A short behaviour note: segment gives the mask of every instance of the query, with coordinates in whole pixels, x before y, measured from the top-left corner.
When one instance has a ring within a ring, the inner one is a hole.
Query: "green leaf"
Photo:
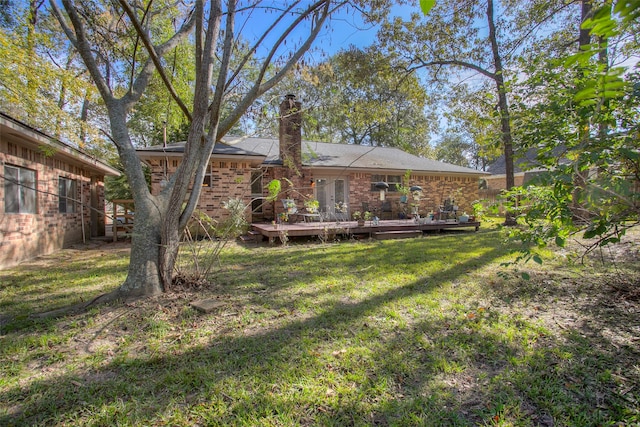
[[[532,258],[534,262],[535,262],[541,265],[543,262],[543,261],[539,255],[534,255]]]
[[[281,190],[281,181],[277,179],[274,179],[269,182],[267,186],[268,192],[269,194],[267,198],[268,201],[275,201],[277,198]]]
[[[564,247],[565,245],[565,239],[563,237],[557,236],[556,235],[555,241],[556,245],[560,247]]]
[[[435,6],[435,0],[420,0],[420,6],[422,11],[424,15],[427,15],[431,9]]]
[[[524,272],[522,272],[521,275],[522,279],[526,280],[530,280],[530,275],[528,273]]]

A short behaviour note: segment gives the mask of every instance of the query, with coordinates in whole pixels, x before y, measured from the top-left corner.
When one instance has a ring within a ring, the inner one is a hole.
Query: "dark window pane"
[[[5,166],[5,213],[19,213],[19,206],[20,208],[19,199],[20,195],[19,184],[19,172],[18,168],[11,167],[9,166]]]

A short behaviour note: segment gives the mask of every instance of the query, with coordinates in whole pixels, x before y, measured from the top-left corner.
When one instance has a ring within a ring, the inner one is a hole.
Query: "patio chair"
[[[392,210],[392,205],[390,201],[386,200],[382,203],[380,217],[380,219],[389,219],[387,220],[393,219]]]
[[[453,213],[454,217],[457,215],[455,203],[455,201],[450,199],[445,199],[443,205],[441,205],[439,210],[440,212],[440,218],[438,219],[448,219],[449,215]],[[441,217],[444,216],[444,218]]]
[[[283,206],[288,213],[296,213],[297,211],[297,207],[294,199],[281,199]]]
[[[298,210],[294,200],[292,199],[281,199],[281,201],[283,205],[284,211],[289,217],[289,221],[293,223],[292,215],[296,215],[298,214]]]
[[[309,209],[305,208],[301,211],[298,211],[297,214],[298,216],[302,216],[303,220],[305,223],[318,221],[319,222],[323,222],[323,217],[322,212],[318,209],[311,211]]]
[[[372,216],[378,216],[377,210],[375,207],[371,208],[368,202],[362,202],[362,215],[364,216],[366,212],[370,212]]]

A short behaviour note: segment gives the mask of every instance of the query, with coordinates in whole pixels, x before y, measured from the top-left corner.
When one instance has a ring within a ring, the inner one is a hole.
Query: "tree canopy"
[[[127,298],[164,292],[171,284],[181,234],[196,206],[214,143],[233,128],[255,101],[272,89],[294,68],[328,24],[331,16],[347,5],[346,1],[319,0],[314,2],[287,1],[246,4],[234,0],[186,3],[169,0],[144,3],[130,3],[125,0],[82,2],[71,0],[50,0],[49,5],[70,46],[79,55],[104,104],[110,125],[105,132],[116,147],[134,198],[136,213],[128,277],[121,287],[106,298]],[[136,138],[150,130],[152,134],[158,135],[158,121],[145,120],[153,111],[186,140],[182,162],[164,184],[159,194],[151,194],[135,150]],[[370,9],[383,6],[386,1],[366,2]]]
[[[438,122],[429,118],[426,113],[429,97],[416,76],[398,72],[392,64],[392,59],[374,47],[363,49],[352,46],[338,52],[322,63],[303,67],[284,81],[281,86],[285,90],[299,95],[305,102],[304,127],[306,138],[331,142],[364,145],[397,147],[419,155],[430,154],[429,133]]]
[[[521,130],[521,146],[537,151],[537,162],[548,170],[528,187],[514,190],[522,202],[517,210],[522,222],[529,226],[522,231],[516,229],[514,234],[519,238],[542,245],[550,241],[563,245],[568,237],[578,233],[591,240],[587,250],[619,241],[627,229],[640,224],[640,136],[638,124],[640,119],[639,72],[637,62],[628,60],[640,53],[636,37],[640,2],[594,3],[582,20],[581,32],[589,34],[579,49],[566,49],[567,44],[559,43],[568,33],[554,33],[554,43],[543,43],[533,48],[523,66],[527,76],[519,86],[520,97],[516,105],[518,126]],[[620,65],[634,63],[633,67]]]

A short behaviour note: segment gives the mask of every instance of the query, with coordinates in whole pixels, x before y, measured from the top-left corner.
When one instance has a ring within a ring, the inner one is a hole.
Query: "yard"
[[[638,234],[630,237],[614,251],[606,250],[585,259],[584,266],[571,250],[552,248],[541,254],[544,262],[515,267],[502,266],[514,248],[496,229],[474,233],[447,233],[415,239],[278,246],[231,245],[222,254],[222,267],[215,270],[209,285],[196,290],[183,287],[160,297],[125,305],[102,306],[78,315],[46,320],[29,315],[94,297],[118,285],[126,275],[128,247],[118,243],[67,250],[0,273],[0,425],[209,425],[276,426],[462,425],[575,426],[637,425],[640,421],[640,271]],[[218,309],[207,315],[194,310],[188,303],[204,297],[217,300]]]

